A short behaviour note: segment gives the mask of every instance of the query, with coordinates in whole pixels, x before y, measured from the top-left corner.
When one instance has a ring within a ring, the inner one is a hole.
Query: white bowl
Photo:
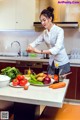
[[[0,87],[3,87],[8,86],[11,78],[5,75],[0,75]]]

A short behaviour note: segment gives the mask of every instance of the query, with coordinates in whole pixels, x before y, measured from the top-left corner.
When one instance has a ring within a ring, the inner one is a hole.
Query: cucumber
[[[30,77],[31,79],[28,81],[32,84],[37,85],[38,84],[39,85],[43,85],[43,82],[37,80],[34,75],[31,74]]]

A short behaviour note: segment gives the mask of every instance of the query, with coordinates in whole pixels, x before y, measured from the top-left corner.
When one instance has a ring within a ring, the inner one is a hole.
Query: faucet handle
[[[21,51],[19,49],[18,55],[21,56]]]

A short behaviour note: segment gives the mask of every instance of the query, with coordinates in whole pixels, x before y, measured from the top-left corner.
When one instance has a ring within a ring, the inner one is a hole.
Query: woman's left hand
[[[35,53],[39,53],[40,55],[41,51],[36,48],[33,48],[33,52]]]

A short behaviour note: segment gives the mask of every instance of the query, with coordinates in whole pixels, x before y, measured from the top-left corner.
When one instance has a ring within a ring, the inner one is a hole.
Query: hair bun
[[[54,10],[55,9],[49,6],[47,9],[49,12],[53,13]]]

